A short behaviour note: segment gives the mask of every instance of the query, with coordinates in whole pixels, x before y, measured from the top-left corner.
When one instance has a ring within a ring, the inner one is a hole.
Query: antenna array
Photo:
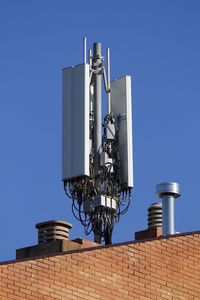
[[[130,204],[131,196],[131,189],[133,186],[133,169],[132,136],[131,79],[129,75],[110,82],[110,50],[107,48],[107,77],[104,62],[104,58],[101,54],[101,43],[93,43],[93,53],[89,49],[89,64],[86,60],[86,38],[84,38],[83,49],[83,64],[77,65],[73,67],[63,69],[63,158],[62,179],[64,183],[64,188],[67,195],[72,201],[72,211],[76,219],[78,219],[84,227],[87,235],[94,231],[94,241],[100,243],[103,237],[105,244],[112,244],[112,234],[114,223],[119,221],[120,216],[126,212]],[[107,113],[102,120],[102,76],[103,78],[105,92],[107,93]]]

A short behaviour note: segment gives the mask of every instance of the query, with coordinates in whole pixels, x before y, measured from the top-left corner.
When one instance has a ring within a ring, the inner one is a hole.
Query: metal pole
[[[86,37],[84,37],[83,40],[83,63],[86,63]]]
[[[162,229],[163,235],[171,235],[175,234],[175,222],[174,215],[175,217],[174,203],[174,199],[180,197],[180,186],[178,183],[174,182],[167,182],[163,183],[157,184],[156,189],[156,194],[158,198],[162,198],[162,223],[163,227]]]
[[[94,43],[93,46],[93,70],[95,71],[93,75],[94,89],[94,171],[95,177],[99,175],[100,171],[100,161],[99,154],[101,147],[102,134],[101,133],[101,114],[102,116],[101,107],[101,43]],[[97,233],[95,233],[96,229],[94,232],[94,242],[101,243],[101,235]],[[97,231],[98,233],[98,228]]]
[[[101,244],[101,236],[98,234],[94,233],[94,242],[100,244]]]
[[[90,68],[92,65],[92,52],[90,48],[89,50],[89,62]]]
[[[93,73],[94,83],[94,173],[96,177],[99,174],[100,170],[99,154],[101,147],[102,136],[101,131],[102,131],[101,124],[101,117],[102,113],[101,104],[101,97],[102,99],[101,92],[101,43],[94,43],[93,46],[93,68],[95,71],[94,75]]]
[[[110,50],[111,49],[107,48],[107,86],[108,90],[107,95],[107,101],[108,109],[107,107],[108,113],[109,114],[111,113],[111,109],[110,94]]]
[[[171,235],[175,234],[174,214],[174,197],[170,195],[170,196],[167,195],[162,198],[162,222],[163,226],[162,231],[163,231],[163,235]]]

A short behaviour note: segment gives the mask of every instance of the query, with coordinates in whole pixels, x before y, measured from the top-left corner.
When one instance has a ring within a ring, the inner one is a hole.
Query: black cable
[[[79,221],[80,221],[76,215],[75,216],[74,209],[74,202],[72,202],[72,212],[75,218]]]
[[[126,213],[129,207],[131,199],[131,197],[129,197],[128,203],[126,208],[120,213],[122,215]]]
[[[71,199],[72,197],[68,194],[67,187],[67,183],[64,182],[64,189],[67,196]]]
[[[81,214],[80,206],[81,207],[79,204],[79,215],[80,221],[83,226],[87,226],[86,222],[89,221],[87,219],[83,220]]]

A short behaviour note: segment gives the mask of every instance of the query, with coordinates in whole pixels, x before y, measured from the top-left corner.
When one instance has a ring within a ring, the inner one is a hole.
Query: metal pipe
[[[93,68],[95,71],[93,75],[94,81],[94,172],[95,176],[99,175],[100,171],[100,161],[99,154],[101,147],[102,136],[101,131],[102,131],[101,124],[101,117],[102,113],[101,102],[102,97],[101,94],[101,49],[101,43],[98,42],[93,44]]]
[[[107,96],[107,106],[108,114],[112,113],[111,112],[111,107],[110,92],[110,50],[111,49],[107,48],[107,85],[108,89]]]
[[[84,37],[83,40],[83,63],[86,63],[87,62],[86,55],[86,37]]]
[[[180,186],[178,183],[174,182],[168,182],[166,183],[162,183],[157,185],[156,189],[156,193],[157,197],[162,198],[162,229],[163,235],[171,235],[175,234],[175,220],[174,199],[180,197]]]
[[[163,227],[162,231],[163,235],[171,235],[175,234],[175,224],[174,219],[175,215],[174,210],[174,197],[172,196],[164,196],[162,199],[162,221]]]
[[[89,50],[89,62],[90,68],[92,65],[92,52],[90,48]]]
[[[101,235],[96,233],[94,233],[94,242],[100,244],[101,244]]]
[[[103,75],[104,83],[105,91],[107,92],[108,91],[107,82],[106,74],[104,66],[102,67]]]

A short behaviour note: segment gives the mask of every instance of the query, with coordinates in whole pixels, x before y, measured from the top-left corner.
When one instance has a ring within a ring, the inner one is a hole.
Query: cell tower
[[[93,44],[93,53],[89,49],[89,62],[87,62],[86,55],[86,37],[83,40],[83,63],[75,66],[63,69],[63,96],[62,119],[62,178],[66,194],[72,201],[72,211],[75,218],[79,220],[84,227],[86,235],[94,231],[94,241],[100,244],[103,238],[106,244],[112,244],[112,234],[114,223],[119,221],[120,216],[124,214],[128,209],[131,198],[131,189],[133,186],[133,161],[132,138],[132,115],[131,92],[131,76],[125,76],[110,82],[110,50],[107,48],[107,77],[104,62],[104,58],[101,54],[101,43],[98,42]],[[107,113],[102,119],[102,76],[103,78],[105,92],[107,93]]]

